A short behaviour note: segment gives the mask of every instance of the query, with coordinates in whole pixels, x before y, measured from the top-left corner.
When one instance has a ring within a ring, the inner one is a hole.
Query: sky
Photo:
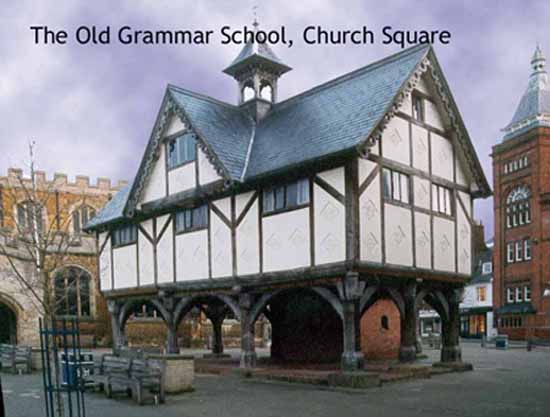
[[[118,28],[126,24],[135,29],[186,29],[217,30],[226,24],[236,29],[251,24],[255,4],[262,29],[284,27],[295,42],[291,48],[280,45],[273,48],[280,58],[294,69],[279,80],[279,99],[286,98],[400,50],[400,46],[377,43],[365,45],[307,45],[301,41],[302,29],[309,25],[319,25],[329,29],[355,29],[364,26],[378,33],[384,25],[405,30],[447,30],[452,33],[449,45],[435,45],[435,50],[490,183],[492,184],[491,147],[503,139],[501,130],[510,120],[527,84],[531,70],[529,61],[537,43],[550,55],[550,1],[518,1],[384,0],[340,1],[324,0],[245,1],[179,0],[74,1],[68,0],[1,0],[0,33],[0,176],[11,166],[22,167],[27,173],[29,140],[36,141],[37,166],[52,176],[54,172],[68,173],[71,179],[76,175],[131,180],[135,173],[151,131],[167,84],[174,84],[233,103],[237,100],[236,82],[221,72],[239,52],[242,45],[220,45],[218,36],[208,45],[123,45],[113,42],[109,45],[79,45],[70,38],[66,45],[35,45],[31,25],[46,25],[52,29],[68,31],[71,38],[75,29],[81,25]],[[486,237],[492,236],[492,200],[476,201],[476,217],[486,225]]]

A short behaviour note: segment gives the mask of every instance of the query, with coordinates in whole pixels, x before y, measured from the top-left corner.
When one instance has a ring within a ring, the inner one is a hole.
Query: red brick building
[[[494,256],[494,279],[493,293],[499,334],[508,334],[513,340],[534,337],[550,338],[550,83],[545,66],[545,58],[538,46],[531,61],[532,71],[528,86],[511,121],[504,129],[505,135],[502,142],[493,147],[495,239]]]

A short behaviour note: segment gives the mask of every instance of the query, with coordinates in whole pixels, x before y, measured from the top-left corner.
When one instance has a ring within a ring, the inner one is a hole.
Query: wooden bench
[[[94,373],[89,378],[100,390],[103,389],[107,397],[111,398],[118,393],[123,393],[134,398],[139,405],[143,404],[147,394],[151,393],[158,394],[160,403],[165,401],[165,394],[163,374],[161,365],[153,361],[149,361],[145,359],[121,357],[112,355],[103,355]]]
[[[163,374],[160,363],[157,365],[154,361],[150,361],[146,359],[133,359],[130,368],[130,374],[132,395],[139,405],[144,404],[145,394],[150,393],[158,394],[160,403],[165,403],[165,393],[163,379]]]
[[[32,348],[27,346],[12,345],[6,344],[2,344],[0,347],[0,360],[2,369],[9,369],[13,374],[17,374],[20,368],[25,373],[32,373]]]
[[[528,339],[527,344],[527,351],[532,351],[534,347],[539,347],[550,348],[550,340],[546,339],[541,339],[535,338],[533,339]]]

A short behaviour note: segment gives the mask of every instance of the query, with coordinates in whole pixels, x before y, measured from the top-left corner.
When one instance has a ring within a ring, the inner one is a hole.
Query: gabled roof
[[[430,69],[452,124],[458,131],[458,141],[479,190],[478,195],[487,196],[491,191],[472,144],[431,47],[426,45],[418,45],[340,77],[279,103],[275,103],[267,115],[256,124],[245,108],[233,105],[171,85],[167,89],[158,117],[139,169],[127,199],[124,214],[132,216],[158,153],[162,131],[170,115],[176,114],[195,132],[199,145],[220,175],[230,183],[245,182],[291,170],[298,165],[337,155],[343,152],[360,152],[381,135],[382,131],[407,93],[411,91],[423,72]],[[249,56],[250,52],[245,48],[240,56]]]
[[[545,66],[546,59],[538,45],[531,60],[532,70],[527,88],[523,95],[510,123],[503,129],[506,133],[504,140],[507,140],[520,134],[533,127],[540,126],[550,126],[550,81]]]

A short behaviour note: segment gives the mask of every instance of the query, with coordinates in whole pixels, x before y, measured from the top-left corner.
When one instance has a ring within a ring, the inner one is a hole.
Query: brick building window
[[[532,259],[531,246],[531,242],[529,238],[528,238],[514,242],[508,242],[506,246],[507,259],[507,263],[511,263],[524,261],[528,261]]]
[[[527,260],[531,260],[532,256],[531,251],[531,240],[529,239],[525,239],[524,242],[524,259]]]
[[[531,300],[531,291],[530,286],[525,286],[524,289],[524,299],[526,302],[530,302]]]
[[[73,316],[86,317],[91,315],[90,300],[91,277],[89,273],[80,268],[71,266],[63,268],[57,272],[54,278],[54,283],[56,306],[56,314],[62,316]]]
[[[82,228],[94,217],[96,213],[95,209],[89,206],[85,205],[73,211],[72,215],[73,227],[73,233],[78,234],[82,232]]]
[[[531,197],[529,189],[525,186],[519,186],[512,190],[509,194],[506,201],[506,224],[507,228],[512,228],[531,223],[531,212],[530,197]]]
[[[512,288],[508,288],[506,289],[507,297],[507,302],[510,303],[514,303],[515,299],[514,294],[514,289]]]
[[[37,204],[30,201],[26,201],[18,204],[16,209],[17,213],[17,220],[18,228],[20,232],[26,231],[27,232],[34,230],[33,226],[36,226],[37,231],[41,233],[44,227],[44,214],[42,208]]]
[[[523,289],[520,287],[516,287],[515,292],[515,298],[516,302],[520,303],[523,302]]]
[[[514,253],[514,243],[507,243],[507,262],[509,263],[513,263],[515,258]]]

